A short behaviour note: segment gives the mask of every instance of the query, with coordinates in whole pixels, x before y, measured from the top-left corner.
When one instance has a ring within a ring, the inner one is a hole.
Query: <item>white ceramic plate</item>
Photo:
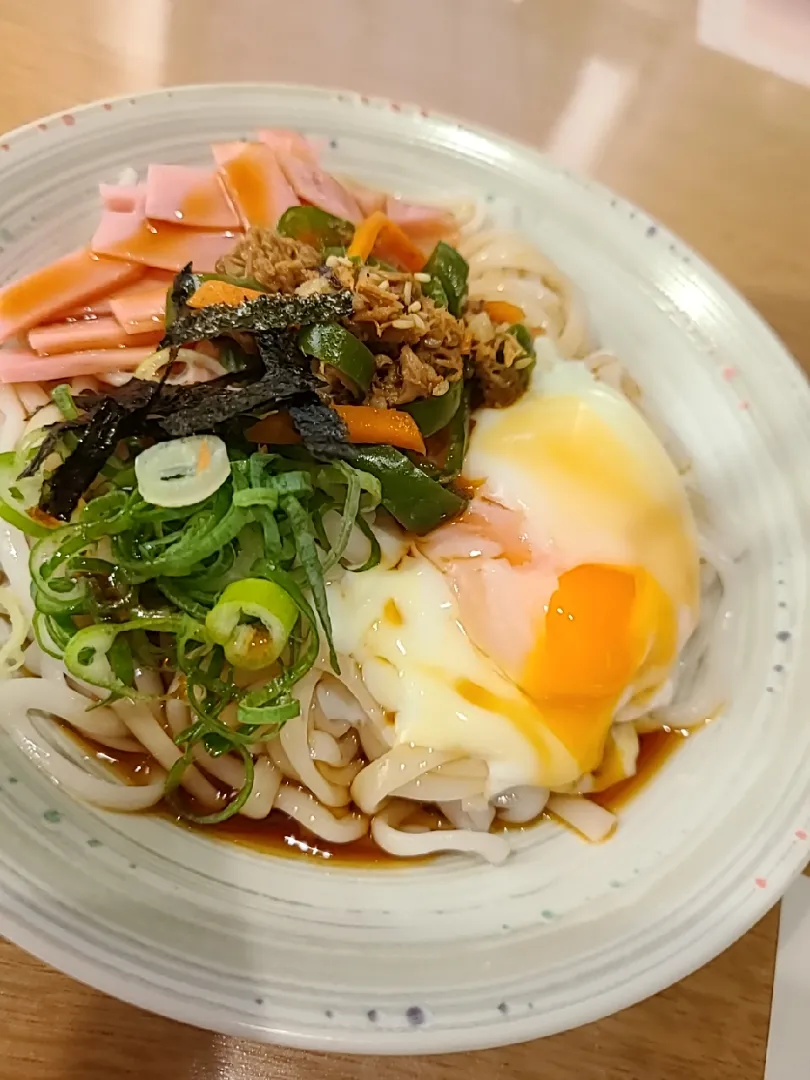
[[[737,641],[737,665],[726,713],[676,755],[626,810],[615,839],[593,848],[549,824],[524,836],[506,866],[495,869],[458,856],[382,872],[351,871],[252,853],[146,817],[106,816],[70,802],[0,738],[0,929],[21,946],[78,978],[140,1006],[211,1029],[303,1047],[375,1053],[450,1051],[526,1040],[594,1020],[654,993],[715,956],[766,912],[810,856],[810,729],[804,711],[810,692],[810,669],[798,663],[807,650],[810,397],[803,377],[774,336],[745,303],[689,250],[641,212],[597,186],[573,177],[526,147],[411,107],[313,89],[237,85],[178,89],[96,104],[28,126],[0,139],[0,283],[87,241],[98,212],[95,186],[127,165],[205,160],[209,141],[249,135],[256,126],[289,126],[325,138],[327,164],[412,195],[474,192],[504,221],[513,221],[584,289],[600,341],[619,353],[687,448],[719,522],[734,522],[734,544],[746,567]]]

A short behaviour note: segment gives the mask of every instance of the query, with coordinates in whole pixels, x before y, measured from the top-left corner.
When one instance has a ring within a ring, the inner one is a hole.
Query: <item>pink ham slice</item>
[[[377,191],[356,183],[352,183],[351,189],[351,193],[358,204],[364,217],[369,217],[373,213],[386,210],[386,195],[382,192]]]
[[[286,129],[258,129],[257,135],[258,140],[271,148],[274,153],[294,154],[304,160],[317,165],[318,157],[316,149],[305,136],[298,132]]]
[[[276,150],[276,156],[285,175],[296,195],[302,202],[308,203],[336,216],[357,224],[363,219],[363,214],[356,200],[340,183],[318,166],[315,161],[302,158],[298,153]]]
[[[402,228],[410,238],[416,241],[431,241],[435,244],[438,240],[448,236],[455,231],[455,219],[451,213],[440,208],[409,203],[403,200],[388,196],[386,200],[385,211],[388,217]]]
[[[154,270],[147,270],[142,278],[114,293],[110,297],[77,307],[65,313],[60,317],[66,320],[76,320],[97,318],[101,316],[113,314],[113,301],[127,300],[145,292],[153,292],[159,287],[163,292],[164,296],[174,276],[170,271]],[[153,329],[153,325],[142,329]],[[140,332],[137,330],[129,330],[128,332]]]
[[[104,209],[116,212],[131,212],[138,208],[142,208],[146,197],[146,186],[142,184],[108,184],[102,183],[98,187]]]
[[[111,314],[110,300],[105,298],[74,308],[60,315],[61,318],[73,320],[88,319],[92,319],[101,316]]]
[[[104,258],[84,248],[70,254],[39,270],[0,289],[0,343],[16,335],[77,306],[107,295],[142,276],[144,272],[142,267],[130,261]]]
[[[196,271],[207,272],[214,270],[217,260],[233,248],[238,234],[230,230],[211,231],[187,228],[181,225],[164,222],[150,222],[141,211],[136,210],[129,213],[103,212],[100,223],[92,239],[91,248],[95,253],[176,272],[191,261]]]
[[[262,143],[245,143],[234,142],[212,145],[212,151],[227,190],[245,226],[274,227],[285,210],[298,204],[298,200],[280,167],[272,150]]]
[[[164,327],[166,300],[168,284],[157,283],[152,285],[147,289],[120,295],[110,300],[110,307],[113,315],[127,335],[136,335],[158,329],[162,332]]]
[[[118,321],[110,315],[92,320],[58,323],[30,330],[28,337],[29,344],[40,356],[45,356],[91,350],[95,351],[133,346],[156,346],[163,335],[163,326],[153,325],[144,333],[128,334]]]
[[[240,227],[240,220],[226,193],[219,176],[214,170],[174,165],[153,164],[148,167],[145,208],[146,216],[151,220],[181,223],[187,226],[217,229],[236,229]]]
[[[337,216],[347,219],[356,224],[375,210],[383,208],[385,197],[358,185],[350,191],[319,166],[317,149],[307,138],[298,132],[284,129],[260,129],[257,133],[258,138],[273,151],[296,195],[302,200]],[[364,205],[358,194],[362,194]]]
[[[50,382],[85,375],[94,375],[120,371],[132,371],[155,350],[150,347],[131,348],[77,352],[49,357],[39,357],[32,352],[23,350],[9,351],[0,351],[0,383]]]

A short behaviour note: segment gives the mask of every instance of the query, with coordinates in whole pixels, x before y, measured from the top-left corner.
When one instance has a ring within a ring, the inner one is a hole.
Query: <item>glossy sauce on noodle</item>
[[[206,826],[194,824],[181,817],[169,803],[163,802],[145,813],[162,818],[197,833],[204,833],[217,840],[228,841],[265,853],[290,858],[309,858],[347,867],[393,867],[431,860],[434,856],[411,859],[397,858],[380,849],[368,835],[350,844],[334,844],[314,836],[280,811],[274,810],[266,819],[254,820],[239,814],[219,824]],[[653,778],[673,753],[683,744],[690,733],[665,729],[641,735],[637,771],[634,776],[590,798],[611,811],[618,812]],[[89,754],[110,768],[121,780],[131,784],[149,783],[152,758],[147,754],[112,751],[78,735],[72,728],[65,731]],[[417,811],[433,829],[441,826],[440,816],[429,811]],[[505,826],[508,831],[533,829],[538,821],[521,825]]]

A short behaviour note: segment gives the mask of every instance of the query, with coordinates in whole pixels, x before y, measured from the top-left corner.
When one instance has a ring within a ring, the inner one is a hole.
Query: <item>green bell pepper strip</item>
[[[321,251],[329,247],[346,248],[350,245],[354,235],[354,226],[348,221],[335,216],[314,206],[296,206],[288,209],[281,216],[277,225],[277,233],[307,243]]]
[[[17,476],[19,470],[15,453],[10,451],[0,455],[0,518],[32,537],[43,537],[52,533],[53,529],[31,518],[26,511],[28,507],[36,506],[39,493],[40,481],[35,476],[20,481]]]
[[[455,382],[451,383],[446,393],[439,397],[427,397],[399,406],[403,411],[407,411],[413,417],[423,436],[429,437],[448,425],[455,414],[461,401],[464,386],[462,378]]]
[[[469,384],[464,387],[458,409],[451,420],[448,429],[448,440],[444,463],[442,470],[442,479],[446,481],[453,479],[460,474],[468,448],[470,427],[470,398],[471,390]]]
[[[317,323],[300,331],[298,335],[298,345],[302,352],[334,367],[349,384],[356,393],[365,393],[369,390],[376,368],[374,357],[370,350],[352,334],[337,323]]]
[[[206,629],[212,640],[223,647],[226,658],[234,667],[247,670],[258,670],[272,664],[281,654],[298,619],[298,608],[288,594],[274,582],[259,578],[247,578],[227,586],[214,607],[208,613],[205,620]]]
[[[468,287],[469,266],[465,259],[452,247],[441,240],[434,249],[423,270],[439,281],[447,298],[447,309],[458,318],[461,314],[467,297]]]
[[[433,301],[436,306],[444,309],[448,309],[448,297],[440,280],[436,277],[431,277],[430,280],[422,284],[422,293]]]
[[[521,323],[515,323],[508,328],[507,332],[515,337],[519,344],[529,356],[534,357],[536,356],[532,337],[525,325]]]
[[[380,479],[382,490],[382,504],[403,527],[418,535],[425,534],[444,522],[458,515],[465,508],[467,500],[446,488],[431,478],[403,454],[389,446],[353,447],[352,463]]]

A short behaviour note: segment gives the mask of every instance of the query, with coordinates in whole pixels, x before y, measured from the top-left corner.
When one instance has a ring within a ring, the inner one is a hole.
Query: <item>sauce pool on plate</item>
[[[199,825],[182,818],[167,801],[146,812],[198,833],[204,833],[217,840],[231,842],[265,853],[285,857],[318,859],[333,865],[361,868],[375,867],[390,869],[429,859],[401,859],[382,851],[368,835],[350,844],[334,844],[314,836],[285,814],[275,810],[264,820],[256,820],[237,815],[216,825]],[[635,775],[590,798],[607,809],[618,813],[652,779],[676,750],[684,744],[691,732],[664,729],[641,735],[637,771]],[[113,751],[78,736],[72,729],[65,729],[87,754],[95,757],[124,782],[135,785],[149,783],[152,758],[146,754]],[[543,813],[536,823],[508,827],[507,831],[530,829],[548,816]]]

